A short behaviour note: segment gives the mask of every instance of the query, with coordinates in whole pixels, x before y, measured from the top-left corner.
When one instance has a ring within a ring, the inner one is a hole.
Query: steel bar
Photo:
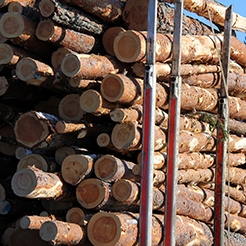
[[[225,208],[225,187],[226,177],[227,149],[227,133],[229,117],[228,96],[228,85],[227,81],[229,72],[230,60],[230,44],[232,28],[232,20],[233,10],[232,5],[226,10],[225,19],[224,40],[223,44],[222,59],[223,78],[220,89],[219,102],[218,118],[217,131],[217,142],[216,157],[215,180],[215,193],[214,226],[214,245],[217,246],[224,245]]]
[[[146,64],[145,67],[144,92],[143,123],[142,157],[141,189],[140,202],[141,200],[140,211],[140,217],[139,238],[141,246],[152,246],[152,215],[153,193],[153,186],[154,154],[154,133],[155,119],[156,85],[156,70],[155,66],[156,38],[156,31],[157,9],[157,0],[149,0],[148,7],[148,16],[147,39]]]
[[[181,84],[182,80],[180,75],[181,53],[182,22],[183,10],[183,0],[176,0],[175,3],[174,29],[173,42],[173,54],[172,69],[170,85],[169,111],[168,132],[168,140],[167,163],[166,192],[165,204],[164,227],[164,246],[171,246],[175,245],[176,212],[176,198],[177,188],[178,158],[179,135],[180,121],[179,123],[180,115],[180,106]]]

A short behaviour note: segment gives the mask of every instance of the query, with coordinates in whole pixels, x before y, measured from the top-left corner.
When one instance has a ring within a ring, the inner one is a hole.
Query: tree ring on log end
[[[82,93],[82,95],[80,97],[80,106],[84,111],[88,113],[92,113],[96,111],[101,105],[102,103],[102,99],[100,93],[94,90],[89,89],[89,90],[86,91]]]
[[[132,62],[136,62],[140,60],[145,56],[146,52],[146,41],[144,36],[140,33],[136,32],[132,30],[128,30],[128,31],[121,32],[116,36],[114,41],[113,48],[115,55],[120,61],[125,62],[131,63]]]
[[[23,81],[28,81],[34,79],[36,73],[38,68],[37,67],[36,63],[31,59],[27,57],[28,58],[23,58],[17,63],[16,68],[16,74],[19,79]]]
[[[88,232],[87,230],[89,240],[93,245],[98,246],[104,245],[105,246],[112,246],[116,245],[120,238],[121,234],[121,222],[119,218],[115,215],[111,213],[101,211],[101,212],[97,213],[93,215],[88,224]]]
[[[80,63],[81,63],[79,59],[75,54],[70,54],[70,53],[66,55],[65,56],[62,61],[61,66],[61,70],[66,76],[70,77],[74,77],[80,70]]]
[[[110,182],[114,181],[114,180],[122,178],[125,172],[125,168],[123,162],[119,159],[111,155],[107,154],[102,156],[94,163],[94,170],[95,174],[99,179],[104,180]]]
[[[54,24],[53,22],[48,20],[44,20],[39,22],[37,27],[36,30],[35,35],[36,33],[37,38],[43,41],[48,41],[54,33]]]
[[[50,17],[53,14],[55,10],[55,6],[53,2],[49,0],[41,0],[39,4],[39,9],[42,16],[48,18],[46,17]]]
[[[41,240],[47,241],[51,241],[55,239],[58,232],[58,228],[57,228],[56,224],[51,221],[46,221],[48,222],[43,223],[42,228],[41,226],[42,230],[40,230],[40,237],[43,239]]]
[[[0,21],[1,31],[2,35],[7,38],[15,38],[19,36],[23,33],[25,26],[25,24],[22,16],[17,12],[8,12],[4,14],[3,14]]]
[[[82,180],[76,188],[76,197],[81,206],[87,209],[92,209],[104,204],[109,196],[109,188],[106,183],[98,179],[91,178],[89,179]]]
[[[0,44],[0,65],[7,64],[9,64],[11,61],[14,55],[13,50],[10,45],[3,43],[4,44]]]

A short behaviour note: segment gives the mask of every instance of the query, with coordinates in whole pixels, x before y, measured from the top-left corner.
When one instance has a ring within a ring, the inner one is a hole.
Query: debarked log
[[[41,0],[39,4],[39,8],[40,12],[43,17],[52,19],[55,22],[59,24],[83,33],[85,33],[93,35],[100,35],[104,32],[107,27],[108,26],[96,17],[84,11],[73,6],[70,6],[65,4],[60,1],[48,0]]]
[[[107,243],[108,246],[112,246],[117,244],[128,245],[138,245],[138,236],[139,214],[127,212],[121,213],[117,212],[113,213],[101,211],[95,214],[91,219],[88,224],[87,234],[91,243],[96,246],[99,246],[103,243]],[[206,224],[199,222],[187,217],[177,215],[176,220],[176,245],[184,245],[194,241],[201,245],[205,246],[212,245],[213,238],[212,233],[210,229]],[[152,217],[152,241],[151,245],[159,245],[162,243],[163,219],[163,215],[154,214]]]
[[[60,177],[57,173],[48,173],[41,170],[33,166],[28,167],[20,170],[16,172],[12,178],[11,182],[11,186],[14,192],[17,196],[34,199],[41,198],[64,199],[69,197],[67,196],[71,196],[71,191],[64,181]]]
[[[55,25],[53,21],[47,20],[43,20],[38,23],[35,33],[38,39],[47,42],[49,42],[54,45],[58,46],[62,46],[64,47],[72,50],[79,53],[88,53],[93,52],[93,49],[96,49],[96,40],[93,36],[72,30],[61,26]]]

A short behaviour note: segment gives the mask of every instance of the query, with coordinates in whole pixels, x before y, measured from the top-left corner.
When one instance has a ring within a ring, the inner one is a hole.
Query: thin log
[[[211,16],[213,22],[219,25],[220,26],[224,26],[225,22],[225,15],[227,7],[224,5],[216,1],[211,1],[207,2],[206,0],[197,1],[195,0],[185,0],[184,3],[184,8],[189,11],[195,13],[208,19],[209,21],[210,17],[208,16]],[[246,31],[246,18],[243,17],[236,13],[233,13],[232,20],[232,29],[237,30],[244,32]],[[166,2],[173,3],[175,2],[172,0],[166,0]]]
[[[182,63],[190,63],[194,62],[215,64],[218,63],[218,59],[217,55],[215,51],[217,46],[220,51],[223,40],[223,35],[217,34],[214,41],[213,36],[200,35],[200,36],[195,35],[195,36],[188,35],[182,36],[182,42],[183,48],[181,52],[181,59]],[[141,60],[145,61],[146,49],[146,38],[147,32],[139,32],[132,30],[128,30],[124,32],[120,32],[118,36],[114,39],[114,51],[116,56],[120,61],[129,63],[136,62]],[[157,43],[159,48],[156,54],[156,62],[170,62],[172,59],[172,55],[173,35],[157,33]],[[244,56],[246,50],[245,45],[236,38],[232,36],[230,55],[231,53],[231,59],[235,61],[244,67],[246,66],[246,62]],[[194,50],[192,57],[189,51]]]
[[[8,12],[17,12],[21,14],[23,11],[23,6],[18,2],[12,2],[8,4]]]
[[[72,30],[66,27],[66,28],[61,26],[55,25],[53,21],[47,20],[43,20],[38,23],[35,33],[38,39],[49,42],[54,45],[58,46],[62,46],[64,47],[72,50],[79,53],[88,53],[92,52],[93,48],[95,48],[96,42],[95,38],[93,36]]]
[[[78,77],[72,77],[69,79],[69,83],[73,88],[84,89],[91,89],[99,91],[100,89],[101,81],[97,80],[89,80]]]
[[[141,2],[141,4],[136,0],[128,0],[125,5],[124,10],[122,14],[122,18],[124,23],[128,30],[147,31],[148,9],[148,1],[146,0]],[[158,33],[174,33],[174,7],[169,5],[164,2],[157,2],[157,24],[156,28]],[[196,19],[190,17],[183,14],[182,21],[182,35],[206,35],[212,33],[211,27],[203,23]]]
[[[1,25],[0,29],[3,36],[11,40],[12,43],[21,46],[29,51],[39,55],[44,58],[49,56],[52,51],[53,51],[53,47],[45,42],[42,41],[38,39],[35,35],[36,24],[32,20],[25,16],[16,12],[7,12],[2,15],[2,16],[0,21]],[[13,24],[14,22],[14,26],[13,28]]]
[[[93,115],[98,115],[109,114],[112,109],[116,107],[116,104],[112,102],[109,102],[103,98],[101,94],[98,91],[90,89],[82,93],[80,97],[80,105],[81,109],[85,112],[95,114]]]
[[[79,122],[82,118],[84,114],[84,110],[80,107],[80,97],[79,95],[74,93],[70,93],[63,97],[59,103],[58,107],[58,111],[59,115],[63,120],[75,123]]]
[[[16,172],[12,178],[11,182],[11,186],[14,192],[17,196],[29,198],[47,198],[45,199],[51,198],[55,199],[65,195],[66,197],[65,190],[65,184],[57,174],[44,172],[38,168],[29,166],[28,168],[22,169]]]
[[[23,230],[24,229],[39,230],[44,222],[52,220],[52,217],[42,216],[33,215],[31,216],[26,215],[22,217],[20,221],[20,226]]]
[[[82,129],[86,129],[86,124],[82,123],[76,123],[78,124],[73,123],[69,123],[62,121],[58,121],[55,126],[56,131],[59,133],[67,133],[79,131]]]
[[[101,78],[109,73],[116,73],[122,71],[123,71],[124,68],[122,63],[121,63],[116,59],[112,57],[92,54],[67,54],[63,59],[61,65],[61,70],[66,76],[71,77],[80,77],[86,79],[92,79]]]
[[[55,220],[51,221],[48,221],[43,223],[39,231],[39,236],[40,234],[41,239],[47,242],[51,242],[54,245],[58,245],[62,244],[69,245],[78,245],[84,238],[86,234],[85,229],[84,229],[80,226],[74,223],[71,223]]]
[[[85,224],[84,220],[86,215],[84,211],[79,207],[74,207],[70,209],[69,209],[66,214],[66,221],[70,223],[74,223],[79,225],[81,226],[85,225]]]
[[[139,176],[138,174],[137,176],[132,173],[132,169],[136,164],[132,162],[121,159],[118,158],[112,155],[106,154],[107,155],[103,155],[95,161],[94,166],[94,172],[97,178],[98,178],[107,182],[112,182],[119,179],[124,178],[131,180],[140,181]]]
[[[58,119],[51,115],[42,113],[40,112],[32,111],[28,111],[28,112],[21,114],[19,118],[16,121],[14,126],[14,130],[17,142],[29,148],[31,148],[35,146],[43,141],[48,137],[56,123]]]
[[[75,30],[80,32],[89,34],[94,35],[100,35],[105,31],[107,27],[106,23],[104,23],[93,15],[89,14],[81,9],[71,6],[67,5],[60,1],[48,0],[41,0],[39,4],[39,10],[40,12],[43,17],[52,19],[55,23],[59,23],[58,24]],[[66,16],[66,18],[63,17]]]
[[[69,146],[64,146],[60,148],[58,148],[56,149],[55,154],[55,159],[57,163],[57,164],[62,165],[63,160],[67,157],[67,156],[72,155],[76,153],[75,149]]]
[[[104,133],[99,134],[97,137],[96,141],[98,146],[101,147],[105,147],[109,149],[114,149],[114,147],[111,141],[110,136],[108,133],[102,132]]]
[[[49,157],[43,157],[43,156],[39,154],[32,153],[27,155],[20,160],[17,165],[17,171],[27,168],[29,166],[34,166],[39,169],[45,172],[52,172],[56,171],[57,167],[57,166],[56,162]]]
[[[71,50],[64,47],[60,47],[58,48],[56,49],[58,50],[53,51],[51,55],[51,63],[53,68],[57,70],[58,70],[62,67],[61,66],[62,61],[66,54],[73,52]]]
[[[64,180],[68,183],[74,186],[78,184],[84,179],[92,174],[94,166],[95,161],[99,158],[99,155],[94,154],[88,155],[90,154],[74,154],[66,157],[63,161],[61,167],[61,173]]]
[[[113,22],[118,20],[121,16],[123,10],[124,4],[121,0],[116,0],[112,2],[111,0],[104,1],[92,0],[94,1],[88,0],[84,0],[80,1],[76,0],[66,0],[64,1],[68,3],[79,7],[85,11],[94,15],[106,22]]]
[[[126,122],[124,123],[116,124],[113,129],[112,131],[111,138],[113,145],[119,150],[128,150],[128,151],[141,149],[142,144],[141,142],[142,130],[139,125],[132,123],[134,122]],[[155,142],[154,146],[155,150],[159,150],[164,148],[166,145],[166,136],[162,129],[156,125],[155,130]]]

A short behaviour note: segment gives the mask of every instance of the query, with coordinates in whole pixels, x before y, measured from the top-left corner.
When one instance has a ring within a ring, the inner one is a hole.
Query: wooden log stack
[[[12,246],[37,245],[128,245],[139,245],[138,231],[141,184],[144,77],[146,50],[148,0],[99,0],[95,1],[83,0],[0,0],[0,229],[1,245]],[[196,19],[183,15],[182,60],[180,73],[182,77],[180,128],[178,164],[178,177],[176,245],[213,245],[214,203],[217,127],[220,122],[217,117],[219,92],[222,76],[219,62],[223,40],[223,27],[225,7],[214,1],[209,1],[209,9],[213,14],[213,22],[217,26],[215,30]],[[228,143],[228,154],[226,171],[225,228],[226,245],[246,245],[246,93],[246,45],[233,36],[231,42],[231,57],[228,81],[229,103],[229,129],[224,129]],[[158,1],[157,42],[156,59],[157,79],[155,126],[152,238],[152,245],[163,245],[163,231],[168,131],[169,87],[172,60],[174,1]],[[204,1],[186,0],[183,7],[208,19]],[[245,31],[246,19],[234,13],[233,30]]]

